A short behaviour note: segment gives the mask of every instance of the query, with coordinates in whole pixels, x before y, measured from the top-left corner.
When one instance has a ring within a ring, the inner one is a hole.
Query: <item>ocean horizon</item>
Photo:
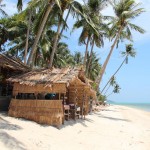
[[[121,103],[113,102],[115,103],[111,103],[109,104],[119,105],[126,106],[139,109],[142,110],[150,112],[150,103]]]

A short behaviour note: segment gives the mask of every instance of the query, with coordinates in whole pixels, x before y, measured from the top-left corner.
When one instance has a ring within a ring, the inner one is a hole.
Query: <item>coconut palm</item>
[[[32,16],[32,12],[31,8],[28,12],[29,19],[28,20],[28,25],[26,37],[25,51],[24,54],[24,63],[26,66],[27,60],[27,56],[29,45],[29,36],[30,32],[31,20]]]
[[[43,16],[42,16],[39,28],[36,35],[35,40],[32,47],[28,60],[27,64],[30,65],[31,62],[36,51],[37,45],[41,36],[46,23],[48,19],[49,15],[53,8],[56,3],[60,8],[60,0],[49,0],[51,1],[47,0],[38,0],[37,2],[38,4],[43,3],[45,4],[43,8],[44,8],[45,11]],[[31,4],[30,2],[29,5],[31,8],[33,4],[35,5],[36,0],[33,0]]]
[[[94,81],[95,81],[98,75],[101,68],[101,65],[99,63],[99,59],[96,54],[97,53],[92,52],[92,58],[91,60],[91,55],[88,54],[87,57],[87,66],[89,63],[89,61],[91,61],[87,75],[88,78]]]
[[[4,49],[2,48],[3,44],[7,41],[8,37],[8,32],[6,28],[2,25],[0,25],[0,52]]]
[[[6,12],[1,8],[6,6],[4,5],[6,4],[1,4],[2,0],[0,0],[0,14],[2,14],[2,16],[7,17],[8,16]]]
[[[59,20],[56,34],[53,46],[51,55],[50,59],[49,68],[52,67],[54,54],[56,52],[57,48],[57,44],[59,41],[66,25],[67,20],[70,13],[74,16],[76,15],[78,19],[79,15],[80,16],[84,17],[87,23],[89,24],[89,22],[85,16],[82,10],[82,5],[78,2],[75,0],[63,0],[61,4],[61,9],[62,13],[58,13]],[[62,21],[62,20],[64,13],[67,9],[68,12],[67,15],[65,19],[64,24]],[[61,24],[62,26],[62,30],[61,28]],[[63,23],[63,26],[62,24]],[[91,23],[90,24],[91,26]]]
[[[74,25],[74,29],[79,28],[83,28],[81,34],[79,38],[79,44],[85,44],[86,46],[85,54],[84,59],[84,68],[86,65],[87,57],[89,44],[91,43],[91,52],[89,64],[87,66],[88,68],[86,69],[88,72],[89,67],[92,58],[93,50],[95,44],[99,47],[103,45],[103,34],[104,33],[100,32],[103,26],[101,20],[102,22],[102,14],[101,16],[100,12],[104,7],[106,5],[106,1],[108,0],[98,0],[92,1],[94,0],[88,0],[86,5],[86,3],[85,2],[84,10],[86,13],[91,19],[95,25],[97,31],[93,30],[89,24],[87,24],[84,18],[81,18],[81,20],[78,20]]]
[[[128,44],[127,46],[126,44],[126,51],[121,53],[124,58],[125,56],[125,58],[122,62],[121,64],[115,72],[111,77],[102,90],[101,93],[103,93],[103,92],[107,86],[116,75],[118,72],[122,67],[125,62],[127,65],[128,61],[128,57],[131,56],[131,57],[135,57],[136,53],[134,49],[132,44]]]
[[[99,30],[99,34],[96,34],[94,31],[92,37],[91,38],[92,42],[91,43],[91,50],[90,55],[87,66],[86,67],[86,73],[87,75],[90,69],[90,66],[92,62],[92,57],[95,44],[97,47],[102,47],[104,45],[103,38],[103,32],[102,34]]]
[[[121,88],[120,87],[117,83],[114,85],[114,88],[112,92],[110,94],[106,96],[107,98],[114,93],[119,93]]]
[[[17,5],[18,11],[21,11],[23,6],[23,1],[22,0],[18,0]]]
[[[83,61],[83,57],[81,53],[82,52],[75,52],[74,57],[73,55],[74,61],[74,65],[82,65]]]
[[[116,85],[116,80],[115,76],[112,76],[110,80],[109,85],[104,94],[105,96],[110,87]],[[102,95],[102,92],[101,93]]]
[[[144,12],[144,10],[143,8],[139,8],[137,7],[141,4],[140,3],[136,3],[135,0],[114,0],[112,4],[111,2],[112,5],[116,16],[114,17],[112,17],[112,25],[111,30],[112,36],[114,40],[113,44],[112,45],[109,53],[104,63],[100,72],[100,73],[99,77],[97,81],[98,85],[97,90],[98,90],[104,73],[106,69],[107,65],[115,47],[118,41],[121,37],[121,34],[126,32],[129,38],[129,35],[131,38],[131,29],[132,29],[139,32],[140,33],[144,33],[144,30],[140,27],[136,25],[131,23],[131,20],[135,18],[140,15],[140,14]]]

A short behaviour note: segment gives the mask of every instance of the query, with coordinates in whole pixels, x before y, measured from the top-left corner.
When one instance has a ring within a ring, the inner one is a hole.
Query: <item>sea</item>
[[[150,112],[150,103],[110,103],[112,104],[119,105],[126,106],[139,109]]]

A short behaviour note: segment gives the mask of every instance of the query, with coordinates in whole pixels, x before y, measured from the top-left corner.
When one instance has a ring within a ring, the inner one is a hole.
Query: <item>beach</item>
[[[58,129],[54,127],[46,125],[41,125],[34,122],[23,119],[19,119],[10,117],[5,113],[0,113],[0,149],[3,150],[150,150],[150,112],[148,112],[124,106],[111,105],[111,106],[102,107],[100,111],[87,116],[85,120],[80,119],[76,121],[72,120],[68,121]]]

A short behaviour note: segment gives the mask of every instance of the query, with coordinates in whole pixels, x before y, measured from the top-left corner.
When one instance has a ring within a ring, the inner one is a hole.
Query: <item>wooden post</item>
[[[63,115],[62,124],[64,124],[65,117],[64,113],[65,115],[64,104],[65,98],[65,94],[63,92]]]
[[[83,120],[83,114],[84,116],[84,120],[85,118],[85,99],[86,97],[85,92],[85,88],[83,86],[83,93],[82,106],[82,112],[81,117]]]
[[[60,99],[60,92],[59,94],[59,101]]]
[[[83,88],[83,94],[82,103],[81,116],[82,120],[83,119],[83,115],[84,107],[84,94],[85,92]]]

